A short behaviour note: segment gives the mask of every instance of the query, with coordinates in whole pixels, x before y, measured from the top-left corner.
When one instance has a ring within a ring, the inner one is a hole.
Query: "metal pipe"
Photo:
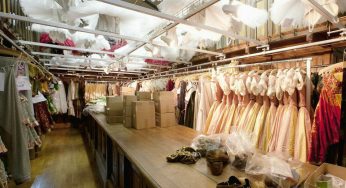
[[[114,63],[114,61],[112,60],[102,59],[96,58],[92,58],[81,56],[68,55],[56,54],[49,53],[37,52],[30,52],[34,55],[45,56],[58,57],[65,58],[82,59],[90,60],[101,61],[109,62]],[[170,66],[158,65],[150,64],[146,63],[145,65],[153,67],[166,68],[170,68]],[[143,65],[143,63],[142,63],[129,62],[125,64],[134,64]],[[52,59],[42,59],[42,58],[39,60],[49,61]]]
[[[254,39],[250,39],[250,38],[235,34],[231,32],[218,29],[219,28],[212,27],[198,23],[196,23],[174,16],[157,11],[156,11],[140,6],[120,0],[98,0],[100,1],[108,4],[113,5],[130,10],[160,18],[172,21],[176,23],[184,24],[187,25],[206,30],[225,35],[226,36],[253,43],[258,45],[265,44],[262,42]]]
[[[54,22],[39,20],[33,18],[22,16],[11,14],[0,12],[0,17],[17,20],[44,25],[56,28],[61,28],[70,30],[77,31],[94,34],[97,35],[103,35],[105,36],[134,41],[150,44],[157,46],[169,48],[185,50],[198,52],[208,54],[220,56],[224,55],[222,53],[199,49],[195,48],[179,47],[172,47],[153,42],[145,39],[134,37],[129,36],[121,35],[114,33],[107,32],[95,30],[87,29],[79,27],[77,27],[62,23]]]
[[[40,46],[43,47],[55,48],[65,50],[72,50],[85,52],[92,53],[103,54],[114,55],[123,57],[125,55],[114,53],[116,52],[111,52],[105,51],[88,49],[72,47],[56,45],[29,41],[17,40],[16,42],[26,45]],[[145,59],[151,59],[165,61],[181,63],[187,64],[191,64],[191,62],[182,61],[170,59],[159,58],[155,57],[151,57],[135,55],[128,55],[128,57],[138,58]]]
[[[273,50],[267,51],[251,54],[249,54],[241,56],[219,60],[209,62],[191,66],[182,68],[174,69],[166,71],[160,72],[163,73],[168,73],[173,71],[177,71],[186,69],[200,67],[204,66],[211,65],[215,64],[216,65],[219,63],[229,62],[233,60],[237,60],[252,57],[266,55],[283,52],[287,51],[300,49],[309,47],[314,46],[329,44],[346,40],[346,37],[341,37],[333,39],[332,39],[316,42],[305,44],[294,46],[287,47]],[[152,76],[151,74],[149,77]]]
[[[65,68],[53,67],[49,67],[49,70],[60,70],[71,71],[86,72],[93,72],[106,73],[100,69],[93,69],[89,70],[85,69],[69,69]],[[132,72],[115,71],[113,71],[109,73],[123,74],[132,75],[140,75],[142,74],[137,72],[139,71],[135,72],[131,73]]]

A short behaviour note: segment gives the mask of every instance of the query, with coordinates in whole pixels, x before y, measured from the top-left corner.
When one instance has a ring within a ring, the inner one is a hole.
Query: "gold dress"
[[[219,104],[214,112],[213,116],[210,123],[209,128],[207,133],[210,134],[215,134],[217,129],[219,120],[222,116],[224,111],[225,106],[226,108],[227,97],[225,94],[222,99],[222,102]]]
[[[238,106],[238,96],[234,94],[233,97],[232,104],[229,110],[228,116],[227,119],[224,130],[223,132],[227,134],[229,134],[231,130],[231,128],[233,125],[232,123],[235,118],[236,107]]]
[[[266,118],[269,108],[269,100],[268,96],[263,96],[263,103],[258,113],[255,124],[253,131],[253,136],[254,140],[253,140],[256,145],[256,146],[258,149],[260,145],[260,141],[263,136],[264,132],[263,133],[264,127],[264,126]]]
[[[225,105],[224,111],[222,116],[219,120],[218,125],[216,132],[217,133],[218,133],[224,132],[224,130],[226,126],[226,124],[229,118],[230,111],[232,104],[233,93],[232,92],[226,96],[226,107]]]
[[[278,102],[275,96],[270,101],[270,105],[265,121],[263,129],[263,135],[260,139],[259,147],[258,148],[265,152],[269,151],[268,150],[268,147],[272,136],[272,132],[274,127],[274,122],[277,109],[276,105]]]
[[[306,90],[304,86],[299,92],[299,107],[297,127],[295,135],[294,156],[294,158],[302,162],[307,162],[308,155],[308,151],[310,140],[309,142],[309,137],[311,133],[311,120],[310,115],[307,109],[306,108],[306,100],[305,98],[306,94]]]

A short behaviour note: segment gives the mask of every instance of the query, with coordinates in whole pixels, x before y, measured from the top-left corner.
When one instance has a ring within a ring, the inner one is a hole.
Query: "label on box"
[[[5,77],[5,73],[0,73],[0,91],[4,91]]]
[[[25,76],[19,76],[16,78],[16,82],[17,90],[21,91],[24,90],[31,90],[31,85],[29,79],[29,77]]]

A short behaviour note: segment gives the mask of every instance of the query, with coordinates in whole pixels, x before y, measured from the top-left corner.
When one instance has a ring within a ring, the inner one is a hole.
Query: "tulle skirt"
[[[241,114],[238,124],[238,130],[245,130],[245,128],[246,126],[249,113],[253,107],[255,103],[254,99],[253,101],[252,99],[248,104],[243,112],[241,112]]]
[[[243,127],[244,125],[245,130],[247,133],[251,133],[253,132],[257,117],[259,115],[259,111],[260,111],[262,105],[261,105],[257,102],[255,102],[255,103],[248,113],[246,121],[245,120]]]
[[[226,101],[224,101],[220,103],[217,107],[215,111],[211,120],[207,134],[215,134],[216,128],[218,126],[217,124],[219,120],[223,114],[222,114],[224,109],[226,105]]]

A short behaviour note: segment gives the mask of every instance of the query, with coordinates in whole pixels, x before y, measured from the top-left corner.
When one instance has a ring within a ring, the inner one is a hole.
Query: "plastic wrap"
[[[191,147],[198,151],[204,157],[208,151],[218,149],[224,146],[225,135],[219,134],[213,134],[215,135],[210,135],[208,136],[204,135],[200,135],[194,138],[192,142]]]
[[[245,171],[247,174],[256,175],[265,175],[265,183],[267,187],[281,187],[279,188],[289,187],[294,185],[299,181],[299,176],[294,169],[299,164],[283,159],[279,156],[274,154],[263,155],[263,154],[256,153],[247,161]]]
[[[245,170],[246,165],[248,158],[252,156],[252,154],[256,151],[255,146],[251,140],[251,135],[241,132],[232,132],[228,137],[226,141],[226,146],[231,162],[231,166],[239,170]]]

